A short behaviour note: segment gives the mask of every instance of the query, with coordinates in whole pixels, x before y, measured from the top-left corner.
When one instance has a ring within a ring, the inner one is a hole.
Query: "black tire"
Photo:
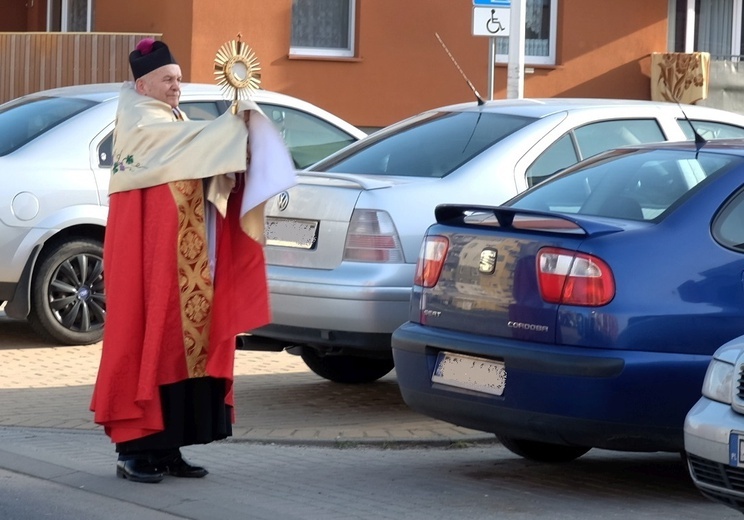
[[[33,277],[31,289],[31,310],[28,319],[35,331],[45,339],[67,345],[83,345],[95,343],[102,339],[106,310],[103,276],[103,246],[98,240],[81,238],[73,241],[60,244],[40,257]]]
[[[496,435],[503,446],[513,453],[527,459],[539,462],[552,463],[563,463],[572,461],[587,453],[591,447],[571,446],[541,442]]]
[[[318,350],[308,347],[303,347],[301,357],[306,364],[313,372],[321,377],[334,382],[346,384],[361,384],[374,382],[389,373],[394,367],[393,358],[376,358],[348,355],[322,355]]]

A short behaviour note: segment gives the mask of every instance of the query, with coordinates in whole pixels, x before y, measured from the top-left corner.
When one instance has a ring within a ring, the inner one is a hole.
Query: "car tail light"
[[[414,284],[420,286],[428,288],[435,286],[440,276],[449,245],[448,239],[442,236],[427,236],[422,244],[417,264],[414,280]]]
[[[595,256],[556,248],[543,248],[538,252],[537,259],[538,278],[541,297],[546,301],[550,303],[591,306],[599,306],[607,304],[615,297],[615,284],[611,269],[605,262]]]
[[[380,262],[399,263],[404,262],[403,253],[398,235],[392,219],[386,211],[358,209],[353,211],[347,234],[344,252],[344,260],[365,262]]]

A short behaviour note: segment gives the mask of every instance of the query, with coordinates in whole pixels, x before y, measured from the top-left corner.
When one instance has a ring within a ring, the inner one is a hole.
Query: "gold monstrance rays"
[[[225,95],[233,100],[233,111],[236,109],[236,100],[248,98],[252,90],[258,89],[260,84],[260,67],[257,57],[251,48],[240,39],[242,35],[238,34],[237,39],[226,43],[218,50],[215,58],[214,71],[215,79]]]

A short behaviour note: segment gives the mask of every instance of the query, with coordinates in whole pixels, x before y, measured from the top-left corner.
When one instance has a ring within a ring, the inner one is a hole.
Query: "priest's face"
[[[138,93],[154,98],[168,104],[174,109],[178,106],[181,90],[180,86],[182,79],[180,66],[176,64],[170,64],[158,68],[146,74],[137,80],[135,84]]]

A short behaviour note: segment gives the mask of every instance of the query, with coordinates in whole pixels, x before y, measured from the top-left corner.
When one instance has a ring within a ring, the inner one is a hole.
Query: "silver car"
[[[739,337],[725,344],[714,353],[703,382],[702,396],[688,413],[684,425],[684,440],[689,472],[695,485],[708,498],[744,512],[744,337]]]
[[[241,338],[242,348],[285,349],[301,355],[307,365],[320,376],[337,382],[356,383],[375,381],[393,368],[390,341],[392,332],[406,320],[416,261],[424,232],[434,220],[434,208],[441,203],[457,203],[497,205],[579,160],[618,146],[646,142],[694,139],[693,127],[706,138],[744,137],[744,116],[704,107],[642,101],[586,99],[522,99],[456,105],[428,111],[374,133],[300,173],[300,184],[271,200],[268,209],[268,246],[266,251],[274,322]]]
[[[106,308],[103,287],[102,245],[108,209],[108,184],[112,159],[112,134],[120,84],[101,84],[62,88],[35,93],[0,105],[0,302],[9,318],[28,319],[39,335],[56,342],[76,345],[98,342],[102,337]],[[364,132],[310,103],[273,92],[257,91],[253,98],[279,128],[298,168],[302,168],[365,136]],[[184,84],[182,88],[181,107],[191,120],[212,120],[229,107],[216,85]]]

